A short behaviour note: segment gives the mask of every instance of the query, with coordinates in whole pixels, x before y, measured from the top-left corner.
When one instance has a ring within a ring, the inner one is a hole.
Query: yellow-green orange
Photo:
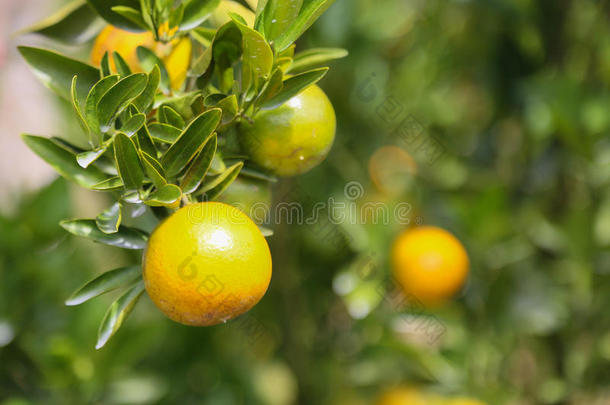
[[[167,44],[155,41],[151,32],[136,33],[127,31],[108,25],[100,32],[95,41],[91,53],[91,61],[94,66],[99,66],[105,53],[108,52],[111,69],[116,70],[112,53],[115,51],[120,54],[134,73],[142,71],[137,55],[137,46],[143,46],[149,48],[159,56],[163,61],[169,76],[172,89],[179,89],[185,80],[191,57],[192,45],[188,37],[176,39]]]
[[[396,387],[387,391],[377,399],[376,405],[441,405],[441,399],[435,395],[429,394],[412,387]]]
[[[424,226],[405,231],[394,242],[391,257],[394,277],[407,293],[411,294],[424,303],[429,304],[436,304],[452,296],[464,285],[469,269],[469,260],[465,249],[458,239],[444,229],[430,226]]]
[[[272,269],[271,255],[266,241],[256,225],[238,208],[219,202],[206,202],[188,205],[180,209],[159,225],[151,235],[143,260],[143,275],[146,289],[151,299],[159,309],[171,319],[187,325],[200,326],[214,325],[231,319],[251,309],[264,295],[269,285]]]
[[[240,128],[241,132],[240,143],[243,149],[254,163],[280,176],[293,176],[307,172],[325,159],[333,144],[336,127],[336,119],[333,107],[325,93],[316,85],[312,85],[305,90],[276,109],[259,112],[254,118],[254,124],[243,123]]]

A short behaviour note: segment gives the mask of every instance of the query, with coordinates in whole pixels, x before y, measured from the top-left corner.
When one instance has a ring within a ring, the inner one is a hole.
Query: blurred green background
[[[336,142],[327,161],[304,176],[274,184],[274,203],[301,202],[308,209],[331,198],[359,206],[379,202],[392,209],[408,207],[402,220],[379,221],[366,216],[340,221],[322,216],[315,224],[288,223],[276,217],[270,242],[274,262],[271,286],[263,300],[249,313],[224,325],[205,328],[184,327],[167,319],[144,298],[114,338],[100,351],[93,350],[98,324],[113,296],[103,296],[80,307],[64,307],[63,302],[76,287],[100,272],[139,261],[137,256],[68,236],[56,223],[65,218],[93,215],[108,203],[99,196],[41,174],[41,189],[14,187],[20,171],[3,173],[3,208],[0,218],[0,404],[255,404],[266,405],[319,404],[344,405],[370,404],[388,387],[404,383],[449,396],[466,394],[491,404],[545,404],[610,405],[610,2],[583,0],[382,0],[339,0],[299,43],[297,49],[322,46],[345,47],[351,56],[335,63],[321,85],[336,107],[338,126]],[[442,226],[456,235],[467,248],[472,264],[468,284],[454,301],[431,312],[412,307],[404,309],[394,301],[387,258],[392,241],[401,230],[421,223]],[[68,136],[79,129],[67,106],[24,93],[28,106],[54,110],[54,130]],[[20,98],[20,94],[7,94],[15,44],[41,40],[3,36],[1,98]],[[2,160],[18,166],[19,156],[5,138],[18,138],[33,117],[22,116],[17,132],[2,131]],[[67,50],[86,58],[86,48]],[[25,79],[40,87],[32,75]]]

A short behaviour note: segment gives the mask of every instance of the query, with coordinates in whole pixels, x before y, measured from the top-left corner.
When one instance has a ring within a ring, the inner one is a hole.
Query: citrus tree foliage
[[[319,66],[330,60],[345,56],[347,52],[337,49],[318,49],[295,53],[295,42],[333,2],[334,0],[260,1],[250,13],[255,15],[254,23],[249,25],[243,15],[229,12],[229,21],[217,27],[208,21],[221,2],[217,0],[188,0],[176,3],[172,0],[78,0],[28,30],[62,42],[77,43],[89,39],[104,22],[129,31],[151,31],[156,41],[169,44],[186,36],[193,42],[193,52],[184,83],[177,91],[170,86],[168,70],[163,61],[150,49],[141,46],[137,48],[138,59],[145,72],[133,72],[123,56],[118,51],[104,54],[99,68],[46,49],[23,47],[18,49],[37,77],[59,96],[70,102],[81,126],[84,142],[77,146],[62,138],[23,134],[24,142],[61,175],[85,188],[110,194],[115,201],[95,218],[62,221],[61,225],[66,231],[104,244],[126,249],[141,250],[146,246],[148,234],[121,223],[128,213],[138,212],[140,207],[147,207],[162,219],[181,206],[194,202],[215,200],[239,175],[274,181],[273,177],[252,166],[234,149],[235,126],[242,120],[251,121],[258,110],[276,108],[322,78],[329,68]],[[66,301],[66,305],[77,305],[113,289],[123,288],[124,292],[109,308],[100,326],[97,348],[101,348],[117,330],[144,290],[138,265],[108,271],[80,288]]]

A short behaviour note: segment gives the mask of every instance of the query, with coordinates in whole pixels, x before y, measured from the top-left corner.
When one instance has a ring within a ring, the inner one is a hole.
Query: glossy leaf
[[[105,345],[111,337],[115,334],[134,307],[144,290],[144,285],[142,281],[140,281],[130,288],[127,292],[114,302],[111,305],[107,311],[100,325],[98,333],[98,339],[96,345],[96,349],[99,349]]]
[[[138,229],[120,226],[116,233],[108,234],[104,233],[98,228],[95,220],[91,219],[78,219],[76,220],[70,220],[62,221],[60,224],[65,230],[74,235],[88,238],[96,242],[125,249],[138,250],[145,248],[148,238],[146,234]]]
[[[282,70],[278,68],[273,73],[270,78],[265,84],[257,100],[257,104],[263,104],[278,94],[281,90],[283,86],[283,74]]]
[[[160,70],[158,65],[154,65],[147,77],[147,83],[145,88],[139,96],[134,99],[132,103],[142,112],[147,112],[150,106],[153,104],[155,95],[159,86],[160,80]]]
[[[117,202],[105,210],[96,217],[96,224],[99,229],[106,234],[110,234],[118,232],[118,229],[121,222],[122,216],[122,208],[121,203]]]
[[[303,0],[303,5],[298,16],[294,21],[275,41],[275,46],[278,51],[284,50],[300,37],[329,7],[333,4],[334,0]]]
[[[123,188],[124,185],[122,180],[119,176],[115,176],[98,183],[91,187],[93,190],[102,191],[110,191],[119,189]]]
[[[298,16],[304,0],[268,0],[265,8],[266,8],[264,16],[264,30],[265,36],[269,41],[273,41],[289,29]]]
[[[100,170],[93,166],[86,168],[81,167],[77,162],[74,154],[59,146],[49,139],[31,135],[24,134],[22,137],[27,146],[35,153],[55,169],[58,173],[67,178],[74,181],[83,187],[90,188],[94,185],[106,179],[106,177]]]
[[[142,73],[135,73],[120,80],[107,91],[102,97],[97,105],[97,115],[100,125],[100,130],[105,133],[109,130],[117,115],[126,108],[133,99],[140,95],[146,86],[146,74]]]
[[[97,111],[97,105],[104,94],[119,81],[119,75],[111,75],[103,78],[92,87],[88,94],[86,99],[84,112],[86,120],[90,129],[94,131],[98,134],[100,134],[100,126]]]
[[[146,199],[144,201],[145,204],[151,206],[164,206],[171,207],[175,205],[180,200],[182,196],[182,192],[180,188],[173,184],[166,184],[154,192]]]
[[[213,133],[220,121],[221,113],[221,109],[212,109],[202,114],[192,121],[176,141],[163,156],[161,163],[166,170],[168,175],[171,176],[178,174],[190,161],[200,149],[203,145],[208,137]]]
[[[61,9],[55,13],[41,21],[19,32],[19,34],[35,33],[57,41],[73,44],[78,44],[86,42],[93,38],[99,31],[104,23],[98,17],[97,13],[87,4],[85,0],[76,0],[66,5]]]
[[[165,178],[164,171],[160,163],[152,156],[141,150],[141,160],[145,171],[148,176],[156,187],[159,188],[163,187],[168,182]]]
[[[294,58],[292,63],[288,68],[287,73],[295,74],[317,67],[329,61],[346,57],[348,54],[347,50],[339,48],[318,48],[314,49],[311,49],[297,54]]]
[[[139,10],[137,10],[131,7],[125,6],[113,6],[110,11],[120,15],[126,19],[130,21],[141,30],[145,30],[149,29],[142,16]]]
[[[284,81],[281,91],[273,97],[265,102],[260,106],[264,109],[272,109],[276,108],[295,96],[309,86],[319,81],[327,72],[329,68],[321,68],[313,70],[291,77]]]
[[[244,166],[240,172],[240,175],[252,178],[266,181],[274,183],[278,181],[277,177],[271,175],[261,170],[252,167]]]
[[[213,200],[220,196],[238,176],[242,167],[243,167],[243,162],[239,162],[227,168],[224,172],[202,187],[202,191],[204,191],[209,201]]]
[[[119,175],[123,181],[126,189],[131,190],[138,189],[142,183],[144,176],[136,146],[128,136],[122,133],[118,133],[115,137],[114,142],[114,151]]]
[[[156,156],[157,152],[154,144],[150,134],[146,125],[143,125],[138,131],[135,138],[138,145],[138,149],[147,153],[152,156]]]
[[[242,34],[243,58],[244,63],[247,63],[255,74],[260,77],[264,77],[270,74],[273,64],[273,53],[269,45],[261,33],[258,32],[238,20],[233,13],[231,16]]]
[[[83,168],[87,168],[95,161],[105,153],[106,148],[99,148],[96,149],[79,153],[76,157],[77,163]]]
[[[217,8],[220,3],[220,0],[191,0],[186,3],[184,10],[182,21],[179,28],[181,31],[190,30],[197,27],[210,17],[213,11]]]
[[[122,29],[133,31],[143,31],[142,27],[120,14],[112,10],[113,7],[120,6],[130,7],[137,10],[141,8],[138,0],[87,0],[89,4],[93,7],[102,18],[111,24]]]
[[[180,129],[179,129],[168,124],[157,123],[153,123],[148,125],[148,129],[152,138],[159,141],[172,144],[177,140],[181,133]]]
[[[160,75],[159,84],[163,92],[169,92],[170,86],[170,78],[164,63],[156,54],[147,48],[140,46],[138,46],[136,50],[138,59],[143,69],[147,71],[151,71],[156,65],[159,69]]]
[[[127,284],[133,283],[141,277],[142,273],[141,265],[135,266],[123,267],[108,271],[87,282],[77,290],[65,301],[65,305],[70,306],[79,305],[91,299]]]
[[[199,186],[210,168],[217,146],[217,135],[214,133],[206,140],[204,145],[189,167],[181,182],[181,188],[184,193],[188,194],[194,192]]]
[[[122,126],[120,130],[128,136],[130,137],[141,129],[144,124],[146,120],[146,115],[142,113],[139,113],[134,115]]]
[[[90,132],[86,121],[81,110],[79,101],[78,100],[77,89],[76,85],[78,76],[74,76],[72,80],[71,87],[71,102],[73,109],[77,116],[79,124],[85,133],[89,136]]]
[[[47,87],[66,100],[70,101],[71,97],[70,91],[72,80],[76,74],[79,78],[76,90],[77,96],[79,103],[83,103],[90,89],[99,80],[100,76],[99,70],[89,65],[44,49],[23,46],[19,46],[18,49],[39,80]]]
[[[126,61],[124,59],[118,52],[114,51],[112,54],[115,64],[117,72],[121,77],[124,77],[129,75],[132,73],[130,68]]]
[[[183,128],[186,124],[182,116],[169,106],[164,105],[159,109],[160,117],[160,122],[165,123],[177,128]]]
[[[102,57],[100,64],[101,73],[101,77],[103,78],[112,75],[112,72],[110,67],[110,63],[109,54],[107,50]]]

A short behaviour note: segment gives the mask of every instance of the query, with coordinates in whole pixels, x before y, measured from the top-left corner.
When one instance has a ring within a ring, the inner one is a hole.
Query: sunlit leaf
[[[122,207],[120,203],[116,202],[107,209],[105,210],[96,217],[96,224],[99,229],[106,234],[110,234],[118,232],[119,226],[121,222],[122,216]]]
[[[125,319],[127,317],[134,307],[144,290],[144,285],[141,280],[132,287],[123,295],[112,304],[107,311],[100,325],[98,333],[98,339],[96,345],[96,349],[99,349],[104,346],[120,327]]]
[[[215,133],[206,140],[204,145],[189,167],[181,182],[181,187],[184,193],[188,194],[194,192],[199,186],[204,178],[210,167],[217,147],[217,137]]]
[[[122,133],[118,133],[115,137],[114,142],[114,151],[118,169],[119,175],[123,181],[125,188],[131,190],[139,188],[142,183],[144,176],[136,146],[128,136]]]
[[[182,192],[180,188],[173,184],[165,184],[154,192],[146,199],[144,201],[145,204],[151,206],[165,206],[169,207],[173,206],[180,200],[182,196]]]
[[[70,306],[79,305],[91,299],[127,284],[131,284],[140,278],[142,274],[141,266],[129,266],[108,271],[87,282],[77,290],[65,301],[65,305]]]
[[[88,238],[96,242],[108,245],[127,249],[136,250],[144,249],[148,239],[147,235],[143,232],[137,229],[123,226],[119,226],[119,230],[115,233],[109,234],[104,233],[98,228],[95,220],[90,219],[63,220],[60,224],[64,229],[72,234]]]
[[[317,48],[311,49],[296,54],[291,65],[288,68],[287,73],[293,74],[303,72],[323,64],[329,61],[346,57],[348,54],[347,50],[339,48]]]
[[[230,185],[237,177],[240,171],[243,166],[243,162],[239,162],[229,167],[221,174],[209,182],[203,185],[201,190],[204,191],[208,200],[211,201],[219,197]]]
[[[146,86],[147,80],[147,75],[142,73],[135,73],[120,80],[109,89],[101,98],[97,106],[97,115],[100,125],[101,132],[107,132],[110,128],[116,116],[128,106],[130,102],[142,92]]]
[[[283,83],[282,90],[273,97],[265,102],[260,106],[264,109],[274,109],[281,105],[311,85],[319,81],[327,72],[329,68],[321,68],[313,70],[286,79]]]
[[[213,11],[217,8],[220,3],[220,0],[189,0],[186,4],[184,10],[182,21],[180,25],[180,31],[190,30],[197,27],[210,17]]]
[[[144,29],[138,24],[137,24],[128,18],[112,10],[113,7],[120,6],[128,7],[136,10],[140,10],[140,4],[138,0],[87,0],[90,5],[95,9],[100,16],[109,23],[119,28],[131,31],[141,31]]]

